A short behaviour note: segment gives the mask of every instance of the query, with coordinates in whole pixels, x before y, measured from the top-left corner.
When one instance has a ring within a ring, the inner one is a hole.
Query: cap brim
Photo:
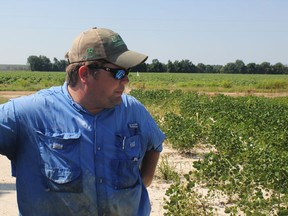
[[[108,57],[106,58],[105,59],[114,64],[126,69],[131,68],[140,64],[146,61],[148,57],[146,55],[129,50],[126,51],[120,54],[116,54]]]

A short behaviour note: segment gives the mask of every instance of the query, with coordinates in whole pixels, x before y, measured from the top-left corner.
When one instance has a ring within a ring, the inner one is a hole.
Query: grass
[[[130,87],[138,89],[167,89],[172,90],[179,89],[187,91],[219,92],[287,92],[288,90],[288,82],[287,75],[271,75],[227,74],[202,74],[180,73],[142,73],[138,76],[132,73],[130,77]]]
[[[6,98],[0,97],[0,104],[4,103],[8,101]]]
[[[199,73],[195,74],[191,73],[136,73],[131,72],[129,76],[130,82],[128,85],[131,89],[147,89],[151,90],[164,89],[172,90],[179,89],[186,91],[209,92],[258,92],[271,93],[288,92],[288,82],[287,75],[267,75],[235,74],[209,74]],[[42,72],[18,71],[0,72],[0,91],[10,90],[15,91],[19,90],[30,91],[34,91],[49,87],[51,86],[60,85],[65,81],[65,72]]]
[[[168,157],[169,156],[165,155],[161,158],[161,160],[158,166],[158,169],[160,173],[160,177],[164,180],[169,181],[175,181],[179,180],[179,174],[177,173],[175,165],[171,164],[171,162],[169,162]]]

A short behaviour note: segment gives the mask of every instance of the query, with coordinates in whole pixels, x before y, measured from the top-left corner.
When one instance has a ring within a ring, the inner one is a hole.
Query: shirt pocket
[[[117,145],[118,159],[111,160],[111,168],[114,174],[113,180],[115,189],[124,189],[134,187],[140,179],[140,173],[139,169],[142,158],[141,153],[141,144],[139,134],[131,137],[122,137],[122,142],[118,142]]]
[[[44,181],[47,191],[64,192],[82,192],[82,181],[80,159],[80,138],[81,134],[80,132],[76,133],[49,134],[44,134],[38,131],[37,133],[38,137],[38,145],[42,164],[41,169],[42,174],[44,177]]]

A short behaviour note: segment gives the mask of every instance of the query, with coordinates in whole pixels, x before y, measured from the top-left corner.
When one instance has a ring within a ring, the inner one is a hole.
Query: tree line
[[[38,56],[33,55],[28,57],[27,62],[30,66],[31,71],[65,71],[65,69],[67,65],[67,61],[65,60],[60,60],[60,61],[56,58],[54,56],[53,61],[53,62],[47,57],[42,55]]]
[[[146,72],[158,72],[181,73],[219,73],[242,74],[288,74],[288,66],[281,63],[280,62],[273,65],[268,62],[262,62],[261,64],[251,63],[246,64],[241,60],[237,60],[234,62],[227,63],[226,65],[212,65],[200,63],[196,65],[189,60],[183,60],[179,61],[177,60],[173,62],[168,60],[167,64],[161,62],[157,59],[153,59],[151,63],[144,63],[132,68],[131,71]],[[30,66],[31,71],[65,71],[66,66],[68,64],[66,60],[59,60],[56,58],[54,58],[52,63],[48,57],[42,55],[38,56],[28,56],[27,62]]]

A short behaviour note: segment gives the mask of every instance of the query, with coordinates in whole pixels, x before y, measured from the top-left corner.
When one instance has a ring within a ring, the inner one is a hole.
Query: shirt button
[[[100,185],[101,184],[103,183],[103,179],[101,177],[99,180]]]
[[[101,149],[101,147],[99,147],[96,149],[100,151]]]

